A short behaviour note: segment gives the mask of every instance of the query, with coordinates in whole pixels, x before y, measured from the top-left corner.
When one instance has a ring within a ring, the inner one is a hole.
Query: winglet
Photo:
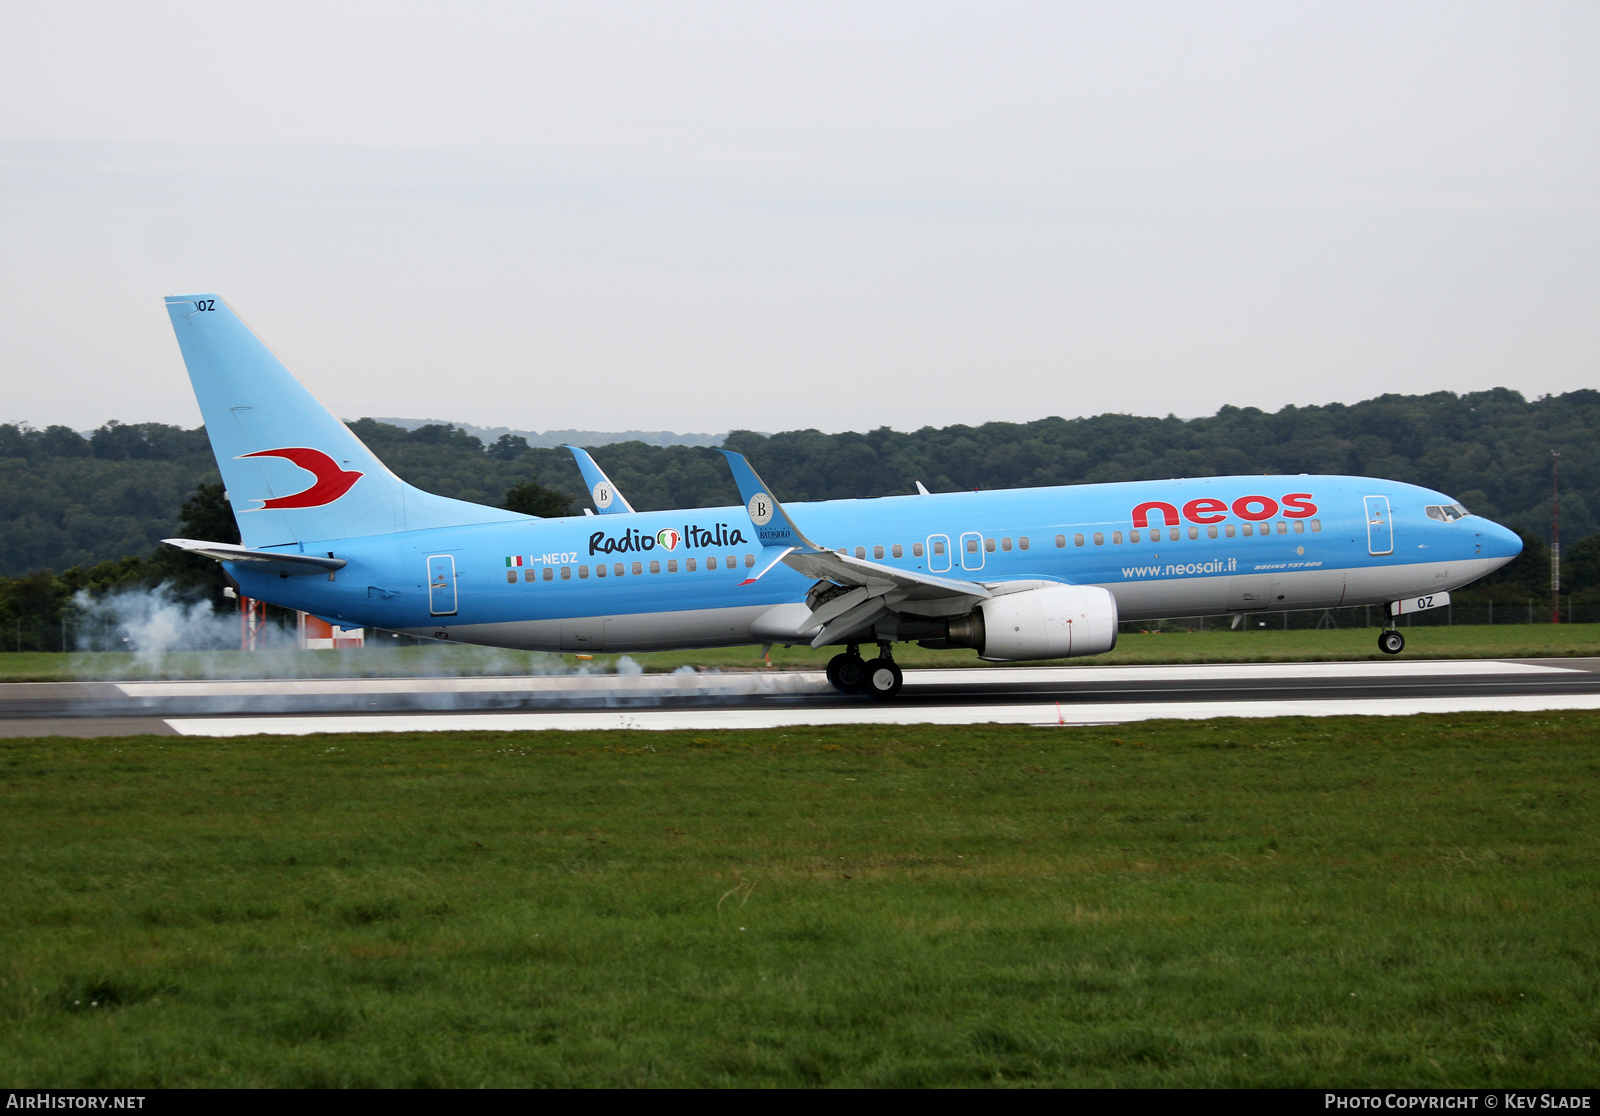
[[[780,503],[774,498],[742,454],[724,449],[720,449],[727,459],[759,541],[767,548],[781,548],[800,549],[817,552],[822,550],[799,530]]]
[[[571,445],[563,445],[572,453],[599,514],[610,514],[633,513],[633,509],[585,449]]]

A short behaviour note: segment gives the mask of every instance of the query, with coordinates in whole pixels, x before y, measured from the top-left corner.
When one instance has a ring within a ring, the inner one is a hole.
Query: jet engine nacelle
[[[1098,654],[1111,650],[1117,642],[1118,614],[1115,598],[1105,589],[1091,586],[1053,585],[1046,587],[997,596],[981,603],[982,627],[981,658],[993,661],[1037,660]]]

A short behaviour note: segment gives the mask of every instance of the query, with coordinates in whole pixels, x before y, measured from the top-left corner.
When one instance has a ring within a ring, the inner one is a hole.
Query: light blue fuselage
[[[1370,478],[1301,475],[1224,477],[890,497],[786,505],[795,523],[818,544],[905,569],[988,583],[1027,580],[1102,586],[1113,594],[1122,620],[1373,604],[1457,588],[1508,562],[1522,547],[1516,534],[1480,516],[1431,518],[1427,508],[1452,505],[1451,497],[1419,486]],[[348,563],[332,575],[282,577],[227,563],[242,592],[339,623],[534,650],[641,650],[763,642],[774,638],[759,619],[776,606],[801,600],[813,582],[781,564],[753,583],[743,585],[760,550],[746,509],[733,507],[491,523],[303,543],[274,550],[333,556]]]

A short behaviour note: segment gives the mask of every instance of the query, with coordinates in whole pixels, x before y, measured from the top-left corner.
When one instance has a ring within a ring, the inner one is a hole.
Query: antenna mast
[[[1559,452],[1552,450],[1553,464],[1553,491],[1551,549],[1551,622],[1559,625],[1560,586],[1559,491]]]

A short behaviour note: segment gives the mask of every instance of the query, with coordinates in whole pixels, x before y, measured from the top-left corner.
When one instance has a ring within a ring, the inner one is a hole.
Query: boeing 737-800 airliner
[[[636,513],[585,453],[576,456],[603,514],[544,519],[424,493],[394,476],[344,424],[318,403],[220,297],[208,294],[170,297],[167,306],[239,527],[241,545],[171,538],[167,543],[221,560],[241,592],[345,626],[363,626],[451,641],[545,651],[639,651],[752,644],[843,645],[828,674],[839,689],[889,697],[901,688],[893,643],[973,649],[985,660],[1024,661],[1099,654],[1115,646],[1119,621],[1381,604],[1389,615],[1448,603],[1449,591],[1485,575],[1520,553],[1519,537],[1438,492],[1407,483],[1349,476],[1233,476],[781,504],[739,454],[725,451],[744,506]],[[1397,654],[1404,639],[1390,624],[1379,637],[1382,650]],[[869,662],[857,650],[864,643],[878,648]]]

